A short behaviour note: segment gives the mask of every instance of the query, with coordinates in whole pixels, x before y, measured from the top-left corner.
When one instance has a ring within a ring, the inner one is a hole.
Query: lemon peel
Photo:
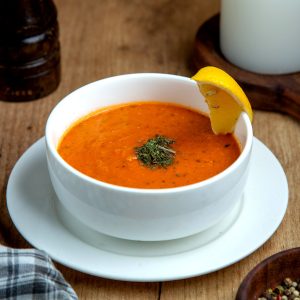
[[[226,72],[218,68],[212,66],[208,66],[199,70],[191,79],[196,81],[200,91],[208,105],[210,113],[210,118],[212,129],[215,134],[225,134],[234,132],[235,125],[242,111],[246,112],[251,122],[253,118],[253,113],[250,102],[242,89],[236,81]]]

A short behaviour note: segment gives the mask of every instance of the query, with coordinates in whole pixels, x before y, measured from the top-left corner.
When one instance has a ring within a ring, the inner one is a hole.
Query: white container
[[[243,148],[241,155],[233,164],[221,173],[207,180],[194,184],[182,187],[163,189],[144,189],[121,187],[96,180],[81,173],[66,163],[57,152],[57,146],[60,138],[68,127],[79,118],[104,106],[127,102],[155,100],[163,102],[179,103],[200,111],[207,112],[207,106],[194,81],[188,78],[173,75],[161,74],[132,74],[109,78],[92,83],[77,90],[66,97],[54,108],[49,117],[46,128],[46,141],[48,166],[51,179],[56,193],[62,205],[75,219],[80,221],[89,228],[108,235],[131,240],[154,241],[175,239],[187,236],[203,231],[216,224],[232,211],[241,199],[246,181],[253,137],[251,124],[247,115],[242,113],[236,126],[235,133]]]
[[[282,74],[300,71],[300,0],[221,0],[220,42],[221,51],[228,60],[239,67],[243,69],[258,73],[269,74]]]

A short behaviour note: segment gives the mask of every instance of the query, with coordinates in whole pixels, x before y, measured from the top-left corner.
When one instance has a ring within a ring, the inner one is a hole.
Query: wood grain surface
[[[219,1],[184,0],[142,0],[56,0],[59,18],[62,62],[62,78],[58,89],[50,95],[40,100],[23,103],[0,102],[0,244],[18,248],[30,247],[14,227],[7,212],[5,192],[9,175],[16,161],[31,144],[44,135],[44,129],[48,114],[59,100],[73,90],[91,81],[114,75],[138,72],[159,72],[192,76],[190,65],[195,35],[200,25],[219,11]],[[80,299],[142,299],[179,300],[202,299],[220,299],[225,300],[234,299],[238,288],[245,275],[259,262],[268,256],[281,250],[299,246],[300,226],[300,184],[299,162],[300,124],[295,119],[277,113],[256,111],[254,121],[254,134],[271,149],[283,166],[288,178],[290,192],[288,209],[282,224],[273,236],[261,247],[256,252],[239,262],[222,270],[206,275],[184,280],[160,283],[133,283],[116,281],[90,276],[70,269],[59,264],[56,265],[76,291]]]

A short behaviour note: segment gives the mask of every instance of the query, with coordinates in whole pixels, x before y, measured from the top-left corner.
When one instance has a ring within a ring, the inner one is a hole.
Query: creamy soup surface
[[[199,182],[209,178],[221,172],[229,166],[237,159],[241,152],[240,147],[236,139],[232,134],[222,135],[215,135],[212,131],[209,118],[201,113],[182,106],[155,102],[142,102],[108,107],[95,112],[79,120],[68,129],[62,138],[58,146],[58,152],[65,161],[79,171],[95,179],[117,185],[138,188],[169,188],[187,185]],[[166,167],[147,167],[137,158],[136,149],[157,135],[165,136],[173,140],[172,149],[175,153],[173,164]]]

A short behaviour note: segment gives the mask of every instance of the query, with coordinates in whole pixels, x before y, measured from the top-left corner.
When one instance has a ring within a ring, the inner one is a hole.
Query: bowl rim
[[[107,189],[111,189],[122,192],[138,193],[143,194],[154,194],[176,193],[198,189],[211,185],[225,177],[236,170],[248,156],[252,149],[253,137],[253,131],[251,122],[248,116],[245,112],[242,112],[240,116],[245,124],[246,130],[246,140],[245,145],[239,156],[231,165],[221,172],[205,180],[195,183],[187,185],[170,188],[156,188],[154,189],[138,188],[129,187],[116,185],[95,179],[79,171],[67,163],[59,154],[56,148],[49,137],[55,113],[65,101],[69,101],[72,96],[82,90],[87,89],[91,86],[115,80],[122,79],[143,77],[173,79],[188,82],[192,82],[196,84],[193,80],[187,77],[172,74],[158,73],[133,73],[131,74],[126,74],[100,79],[82,86],[63,97],[55,106],[50,113],[47,120],[45,130],[45,135],[46,149],[48,149],[57,162],[66,170],[71,173],[76,177],[93,185]]]

